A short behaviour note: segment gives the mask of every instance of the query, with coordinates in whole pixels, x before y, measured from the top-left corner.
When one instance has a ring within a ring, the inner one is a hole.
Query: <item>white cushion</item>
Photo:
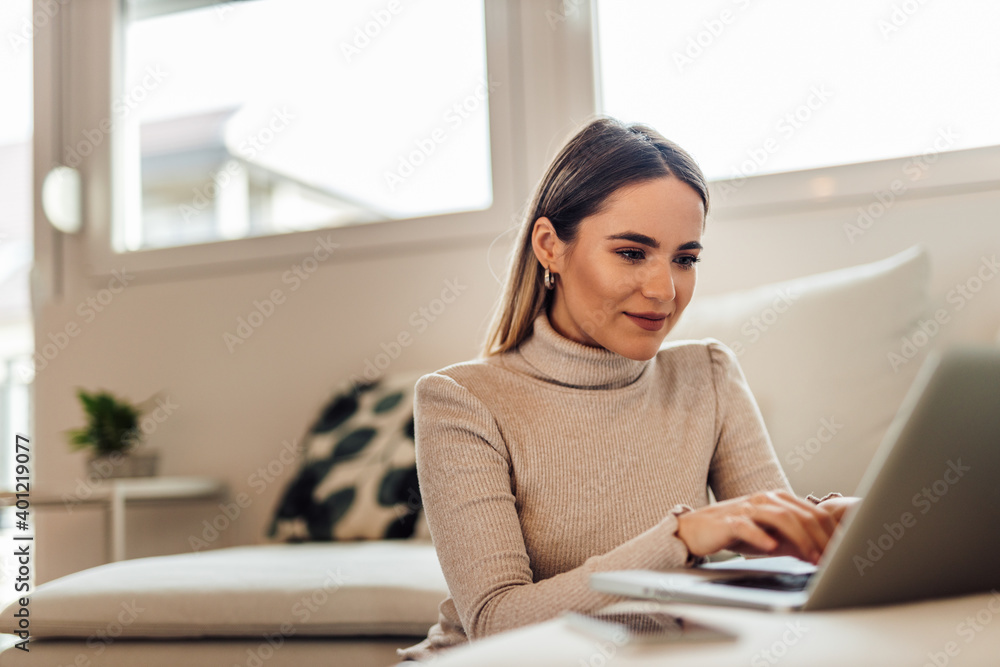
[[[903,337],[910,337],[926,314],[931,268],[926,249],[916,246],[882,261],[809,276],[739,292],[694,299],[667,340],[714,337],[733,348],[760,407],[780,461],[797,494],[834,492],[854,493],[933,340],[909,359],[910,349],[903,350]]]
[[[29,605],[32,637],[89,637],[94,636],[159,637],[245,636],[279,632],[286,636],[399,635],[422,637],[437,620],[439,604],[449,593],[432,544],[414,540],[341,543],[309,543],[289,545],[258,545],[128,560],[88,569],[43,584],[32,593]],[[0,632],[15,632],[15,602],[1,613]]]

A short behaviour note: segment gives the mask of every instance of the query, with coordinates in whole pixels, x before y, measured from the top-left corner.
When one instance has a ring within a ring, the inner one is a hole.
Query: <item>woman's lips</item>
[[[666,315],[653,313],[630,314],[626,312],[625,315],[634,323],[645,330],[650,331],[658,331],[663,327],[666,319]]]

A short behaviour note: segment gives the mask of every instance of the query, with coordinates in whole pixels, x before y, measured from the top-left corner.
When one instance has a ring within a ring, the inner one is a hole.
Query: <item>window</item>
[[[32,410],[31,375],[25,371],[33,349],[33,333],[29,295],[29,275],[32,259],[32,37],[34,29],[31,0],[7,0],[0,5],[0,34],[5,35],[0,51],[0,80],[3,90],[3,103],[0,107],[0,200],[3,204],[0,208],[0,435],[7,444],[0,453],[0,490],[14,490],[14,451],[15,433],[31,435],[30,423]],[[14,531],[14,506],[0,510],[0,535],[6,541]],[[0,570],[5,580],[12,581],[18,565],[13,558],[3,555],[0,559]],[[0,603],[5,605],[17,596],[12,586],[0,593]]]
[[[122,208],[112,235],[115,251],[122,252],[487,209],[493,199],[489,135],[489,100],[483,4],[459,0],[420,4],[383,0],[343,3],[320,0],[263,0],[217,3],[182,11],[170,11],[176,3],[130,0],[125,4],[123,86],[111,109],[122,121],[123,150],[116,165]]]
[[[596,3],[601,111],[626,119],[647,122],[691,152],[711,179],[728,179],[1000,145],[1000,86],[1000,46],[993,34],[1000,23],[1000,5],[983,0],[958,0],[949,3],[848,1],[833,3],[739,0],[716,3],[663,3],[650,0],[607,0]]]
[[[6,36],[0,55],[0,79],[3,83],[4,104],[0,105],[0,202],[4,202],[0,209],[0,431],[6,442],[14,442],[14,433],[29,433],[30,399],[30,375],[22,372],[33,349],[31,311],[29,296],[29,275],[32,259],[32,25],[32,4],[30,0],[4,2],[0,11],[0,33]],[[13,451],[0,452],[0,488],[13,488],[11,461]]]
[[[51,136],[59,154],[54,160],[79,169],[83,191],[82,251],[92,275],[106,275],[122,267],[155,280],[279,263],[311,251],[320,236],[346,258],[492,237],[506,228],[519,173],[514,164],[512,67],[519,65],[510,53],[512,13],[508,0],[407,3],[397,0],[336,3],[323,0],[89,0],[57,14],[68,35],[44,54],[56,74],[57,97]]]
[[[211,270],[296,256],[314,246],[318,230],[330,236],[346,254],[495,237],[509,227],[553,153],[555,144],[595,111],[650,123],[691,151],[718,188],[740,181],[733,203],[713,194],[713,215],[745,206],[767,209],[792,201],[820,204],[839,196],[866,197],[914,171],[900,156],[927,156],[912,187],[980,188],[1000,176],[997,80],[1000,58],[986,27],[998,23],[998,6],[972,0],[947,3],[851,2],[804,8],[790,1],[726,0],[719,4],[576,0],[405,3],[395,0],[336,3],[317,0],[91,0],[67,13],[68,38],[58,59],[61,85],[58,141],[65,161],[77,156],[85,190],[84,243],[92,273],[107,273],[127,261],[129,270],[169,278],[179,269]]]

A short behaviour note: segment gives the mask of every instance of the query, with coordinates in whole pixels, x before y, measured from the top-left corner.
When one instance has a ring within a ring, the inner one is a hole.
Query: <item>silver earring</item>
[[[554,277],[550,272],[549,268],[546,266],[544,273],[544,284],[547,290],[553,290],[555,286],[555,282]]]

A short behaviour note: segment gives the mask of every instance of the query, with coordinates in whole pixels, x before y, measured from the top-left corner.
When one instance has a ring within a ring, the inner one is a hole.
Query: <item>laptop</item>
[[[824,610],[905,602],[1000,589],[1000,349],[983,346],[962,346],[942,353],[932,352],[922,366],[857,490],[863,499],[834,534],[817,567],[790,557],[737,559],[686,569],[661,572],[639,570],[592,573],[589,586],[596,591],[639,598],[779,610]]]

